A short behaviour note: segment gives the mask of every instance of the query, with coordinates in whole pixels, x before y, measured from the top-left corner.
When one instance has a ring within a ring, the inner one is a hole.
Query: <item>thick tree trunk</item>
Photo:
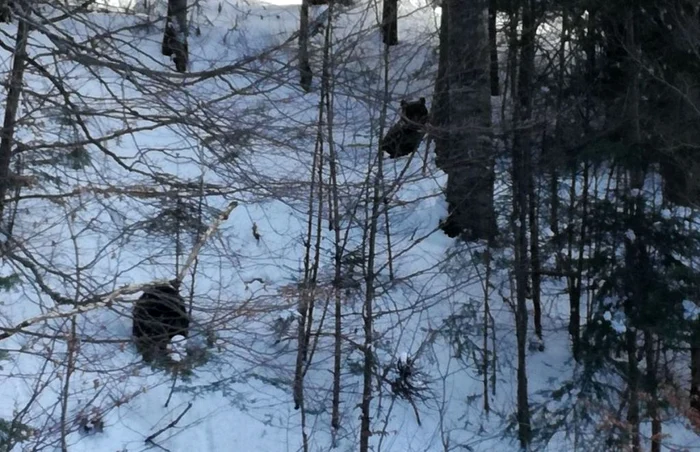
[[[2,219],[5,206],[5,198],[10,185],[10,167],[14,137],[16,117],[21,96],[26,59],[26,50],[29,27],[25,17],[19,16],[11,74],[10,77],[2,129],[0,133],[0,224],[4,223]],[[22,1],[21,6],[27,5]],[[25,14],[30,13],[25,10]]]
[[[382,40],[385,45],[392,46],[398,44],[398,0],[383,0],[382,29]]]
[[[496,234],[496,226],[493,202],[494,172],[494,160],[491,137],[490,62],[488,40],[488,0],[446,0],[444,7],[447,11],[448,64],[449,104],[448,144],[444,157],[443,167],[448,176],[446,191],[449,215],[442,225],[442,229],[451,237],[460,236],[467,240],[490,239]]]
[[[187,11],[187,0],[168,0],[166,21],[162,46],[162,54],[166,56],[172,56],[177,71],[181,73],[186,72],[188,64],[188,45],[187,40],[188,34]]]
[[[313,77],[309,60],[309,0],[302,0],[300,8],[300,24],[298,46],[299,44],[299,58],[300,84],[303,90],[307,92],[311,92],[311,85]]]

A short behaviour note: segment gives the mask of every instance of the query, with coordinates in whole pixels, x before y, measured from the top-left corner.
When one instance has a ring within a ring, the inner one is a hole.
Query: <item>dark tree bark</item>
[[[449,58],[448,25],[448,18],[449,12],[443,6],[442,11],[439,35],[439,56],[438,69],[432,106],[431,119],[431,134],[432,138],[435,143],[435,162],[438,167],[445,170],[445,158],[449,142],[448,138],[449,118],[449,81],[447,75],[447,70]]]
[[[441,225],[444,232],[451,237],[461,237],[466,240],[491,239],[497,234],[493,202],[494,172],[494,160],[491,137],[490,62],[488,40],[488,0],[446,0],[443,8],[447,13],[447,39],[448,53],[446,75],[449,88],[448,112],[449,118],[447,133],[448,143],[440,162],[448,177],[446,192],[449,216]]]
[[[527,182],[528,215],[530,238],[529,250],[530,254],[529,271],[531,282],[531,292],[533,307],[535,333],[540,342],[538,346],[541,352],[544,348],[541,314],[541,283],[539,241],[539,227],[538,214],[539,198],[536,193],[535,168],[535,150],[532,145],[532,130],[526,127],[532,117],[532,98],[535,67],[534,61],[535,55],[536,24],[534,6],[531,2],[525,1],[523,6],[521,46],[521,56],[518,85],[520,110],[520,121],[515,127],[521,131],[515,132],[521,136],[520,144],[523,158],[523,177]]]
[[[640,452],[640,438],[639,425],[640,421],[639,398],[639,373],[637,357],[637,348],[636,344],[637,338],[637,332],[630,327],[625,334],[626,338],[626,348],[628,361],[627,364],[628,402],[627,419],[632,445],[632,452]]]
[[[536,27],[532,0],[522,0],[522,30],[519,52],[518,78],[513,126],[514,130],[512,155],[513,191],[513,208],[515,247],[516,302],[516,329],[518,356],[517,383],[517,416],[519,427],[518,434],[522,450],[527,450],[532,440],[532,429],[530,423],[530,418],[526,364],[528,317],[526,299],[528,288],[528,276],[532,268],[528,256],[527,230],[528,226],[528,211],[532,216],[529,200],[532,181],[531,166],[532,142],[531,131],[528,126],[532,113],[532,93],[534,74],[534,64]],[[536,305],[536,313],[539,314],[539,307]],[[536,318],[536,324],[541,322]],[[514,41],[510,45],[517,45]]]
[[[183,73],[186,72],[188,64],[188,45],[187,40],[188,34],[187,11],[187,0],[168,0],[166,21],[162,46],[162,54],[166,56],[172,56],[177,72]]]
[[[691,373],[690,396],[690,407],[697,411],[697,415],[700,416],[700,321],[695,322],[695,330],[692,335],[690,351],[691,357]]]
[[[496,96],[500,95],[499,65],[498,60],[497,35],[497,28],[496,19],[497,15],[496,0],[490,0],[489,5],[489,38],[490,60],[490,72],[491,94],[492,96]]]
[[[629,227],[634,234],[635,240],[626,238],[624,243],[625,275],[623,279],[624,285],[621,292],[625,295],[624,310],[626,318],[638,320],[642,318],[650,307],[650,301],[649,297],[651,292],[650,282],[653,278],[650,274],[651,263],[644,240],[643,217],[645,213],[641,196],[633,196],[632,191],[637,181],[630,179],[626,188],[627,198],[625,212],[630,218]],[[638,359],[638,329],[630,325],[625,332],[627,360],[627,370],[626,374],[628,390],[627,411],[627,418],[629,437],[632,452],[641,452],[640,423],[641,419],[640,400],[640,386],[642,382]],[[632,321],[629,323],[641,323]]]
[[[23,78],[26,62],[26,50],[29,26],[24,17],[19,17],[12,67],[5,106],[3,125],[0,134],[0,223],[1,225],[5,206],[5,197],[10,186],[10,167],[14,137],[16,117],[23,86]],[[23,1],[22,6],[27,5]]]
[[[298,46],[299,44],[299,59],[300,85],[305,92],[310,92],[313,76],[309,60],[309,0],[302,0],[300,11],[300,24]]]
[[[646,373],[646,380],[648,399],[648,413],[652,423],[651,452],[661,452],[661,444],[662,426],[659,414],[657,371],[657,351],[654,345],[654,336],[647,328],[644,333]]]
[[[569,26],[569,15],[567,9],[563,7],[562,16],[562,27],[559,46],[557,80],[556,117],[556,122],[554,132],[554,149],[547,148],[546,158],[548,166],[550,207],[549,223],[557,245],[557,268],[562,264],[559,255],[563,242],[560,236],[559,223],[559,210],[560,206],[559,191],[559,167],[563,160],[561,155],[564,147],[563,132],[562,123],[563,119],[564,105],[565,74],[567,69],[566,56],[566,44],[568,40]]]
[[[385,45],[392,46],[398,44],[398,0],[383,0],[382,29],[382,40]]]

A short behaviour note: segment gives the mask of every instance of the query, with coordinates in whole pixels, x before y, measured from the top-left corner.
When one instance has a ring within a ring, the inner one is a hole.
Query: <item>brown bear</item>
[[[165,356],[168,343],[176,335],[187,337],[190,322],[190,318],[187,312],[184,300],[177,289],[178,284],[169,285],[162,284],[145,289],[141,297],[136,301],[133,311],[133,328],[132,332],[138,349],[147,363],[158,355]]]
[[[390,158],[395,158],[408,155],[417,150],[421,143],[425,134],[424,126],[427,122],[429,114],[426,104],[426,98],[422,97],[417,101],[401,100],[401,119],[388,130],[381,143],[381,150],[389,154]]]

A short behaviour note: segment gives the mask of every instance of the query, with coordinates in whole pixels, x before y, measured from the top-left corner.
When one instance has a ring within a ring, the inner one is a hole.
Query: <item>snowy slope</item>
[[[191,79],[172,78],[186,89],[174,93],[165,79],[147,72],[130,76],[113,66],[89,69],[66,59],[56,64],[43,47],[55,47],[45,34],[33,33],[29,49],[51,72],[63,75],[76,103],[78,93],[91,98],[89,107],[111,109],[110,117],[88,118],[91,134],[102,139],[103,151],[91,144],[92,165],[80,170],[50,168],[65,181],[59,188],[46,183],[36,192],[62,194],[84,186],[93,188],[59,202],[36,199],[23,200],[14,233],[44,265],[70,275],[70,279],[43,271],[44,281],[62,296],[80,298],[89,292],[102,293],[123,285],[172,278],[175,259],[172,239],[145,236],[136,226],[157,207],[145,196],[103,195],[95,187],[136,187],[155,171],[222,186],[221,193],[203,201],[207,208],[222,210],[232,199],[240,203],[202,252],[195,280],[186,277],[185,286],[194,293],[194,317],[199,329],[214,328],[217,338],[206,362],[173,384],[172,375],[144,366],[131,343],[128,301],[79,316],[75,327],[83,342],[66,386],[67,355],[65,342],[18,334],[0,344],[11,352],[9,361],[0,361],[0,417],[11,418],[14,411],[29,406],[23,421],[41,432],[13,450],[60,450],[62,394],[69,394],[66,444],[71,452],[138,451],[156,447],[143,440],[178,420],[152,441],[169,451],[297,451],[302,445],[300,412],[294,410],[291,389],[295,361],[294,338],[276,343],[273,322],[296,308],[296,299],[288,289],[301,280],[319,87],[315,77],[313,93],[303,94],[298,86],[294,45],[281,46],[266,58],[220,74],[211,72],[283,43],[297,28],[298,6],[227,1],[220,13],[214,1],[202,3],[191,19],[202,33],[190,35]],[[512,313],[497,293],[490,294],[499,374],[489,416],[482,411],[482,379],[470,348],[482,344],[483,285],[480,268],[471,261],[477,247],[460,245],[434,229],[447,210],[441,192],[446,177],[429,162],[424,174],[421,156],[385,162],[388,181],[402,177],[389,213],[395,281],[375,302],[378,365],[387,366],[404,353],[417,354],[431,389],[428,399],[417,404],[421,426],[410,403],[392,399],[385,389],[375,397],[373,430],[386,432],[372,438],[375,449],[384,451],[517,450],[514,436],[503,431],[515,408],[515,339]],[[360,5],[338,20],[335,38],[335,140],[340,157],[340,177],[349,250],[361,244],[364,186],[379,131],[379,102],[383,98],[382,45],[375,28],[377,12]],[[436,20],[433,8],[415,1],[402,3],[399,46],[391,52],[389,120],[394,121],[400,98],[430,97],[437,58],[434,52]],[[142,16],[91,13],[88,21],[65,21],[49,31],[87,43],[106,28],[115,31],[110,39],[94,40],[105,61],[118,54],[110,46],[120,47],[129,63],[154,71],[171,71],[172,64],[160,52],[160,28],[132,27]],[[332,337],[321,336],[306,378],[307,433],[312,451],[330,450]],[[529,358],[531,397],[572,375],[565,318],[555,295],[546,299],[547,325],[560,326],[546,331],[547,350]],[[335,439],[339,450],[357,450],[362,375],[352,369],[363,357],[347,347],[344,357],[341,435]],[[27,283],[3,295],[3,327],[56,308],[53,301],[36,293]],[[29,143],[46,143],[47,150],[75,137],[48,118],[46,127],[21,126],[18,137]],[[343,300],[344,332],[354,342],[362,343],[362,299],[358,294]],[[451,315],[471,342],[458,356],[447,337],[434,333]],[[332,277],[332,234],[324,226],[319,280],[328,283]],[[104,432],[82,436],[76,421],[94,409],[104,422]],[[33,72],[26,74],[27,86],[39,94],[56,90],[44,75]],[[388,281],[386,235],[380,233],[379,280]],[[315,327],[332,332],[332,302],[323,326],[319,318],[328,298],[320,297]],[[70,321],[48,321],[41,331],[70,332]],[[212,150],[205,145],[207,134],[236,138]],[[680,428],[673,442],[687,445],[698,438]],[[143,174],[129,172],[102,152],[106,149]],[[320,35],[314,43],[314,69],[320,73]],[[569,438],[556,437],[550,450],[568,449]],[[495,285],[508,294],[507,280],[496,274]],[[9,68],[8,53],[1,52],[2,70]],[[14,36],[15,27],[2,25],[5,36]],[[109,136],[128,128],[134,132],[115,138]],[[258,242],[251,232],[254,224],[262,237]],[[6,264],[1,274],[19,270]],[[22,113],[29,114],[34,106],[26,104]],[[93,69],[108,83],[97,82]],[[185,256],[193,242],[185,239]]]

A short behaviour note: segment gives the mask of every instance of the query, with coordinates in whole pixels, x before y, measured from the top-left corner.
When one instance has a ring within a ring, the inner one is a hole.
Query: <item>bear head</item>
[[[426,99],[422,97],[417,101],[411,101],[401,100],[401,115],[410,122],[421,124],[425,124],[427,122],[429,114],[426,104]]]

